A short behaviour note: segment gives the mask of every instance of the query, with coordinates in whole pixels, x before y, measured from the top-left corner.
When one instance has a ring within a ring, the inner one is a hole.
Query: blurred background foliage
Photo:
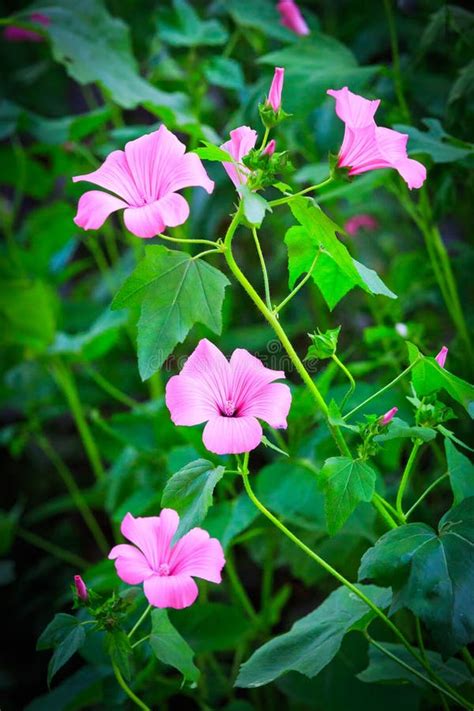
[[[294,115],[275,130],[278,149],[288,150],[293,167],[282,180],[302,188],[326,177],[328,151],[338,152],[343,130],[325,90],[346,85],[365,96],[382,98],[378,121],[410,133],[409,152],[428,166],[427,195],[453,265],[464,310],[470,322],[474,255],[471,238],[473,173],[472,112],[474,101],[474,17],[466,4],[451,5],[431,0],[400,0],[392,7],[400,48],[401,88],[395,81],[386,3],[341,1],[300,3],[312,34],[300,39],[281,26],[272,1],[158,2],[142,0],[46,0],[33,4],[0,2],[1,18],[18,12],[27,23],[33,10],[51,17],[51,25],[39,29],[44,41],[12,43],[0,36],[0,152],[1,176],[0,219],[4,236],[0,257],[1,439],[4,454],[0,527],[3,670],[0,674],[0,706],[6,711],[123,707],[125,698],[107,669],[99,638],[82,649],[83,666],[77,660],[59,674],[50,696],[45,686],[47,655],[35,653],[36,639],[54,611],[67,607],[72,574],[86,570],[87,584],[104,593],[118,586],[114,567],[101,553],[125,514],[150,515],[159,511],[163,487],[170,475],[204,452],[199,429],[173,428],[162,399],[163,385],[207,330],[197,325],[156,376],[142,384],[136,366],[134,314],[109,311],[110,300],[142,254],[143,244],[124,230],[117,216],[96,233],[78,231],[72,220],[83,186],[72,185],[71,177],[94,169],[108,153],[164,122],[193,149],[203,140],[220,144],[241,123],[259,129],[258,105],[268,89],[275,66],[285,66],[284,109]],[[367,665],[367,645],[351,633],[333,662],[312,681],[294,671],[259,691],[233,691],[230,683],[237,667],[256,646],[317,606],[334,587],[334,581],[267,528],[242,494],[231,500],[234,483],[223,481],[203,526],[222,540],[256,610],[265,601],[266,619],[258,627],[227,583],[202,595],[196,607],[169,616],[196,653],[205,680],[196,692],[183,687],[178,675],[148,659],[137,673],[144,685],[155,683],[155,704],[248,711],[254,708],[341,709],[407,709],[439,708],[439,699],[420,686],[393,686],[357,678]],[[443,301],[419,229],[397,197],[398,175],[376,171],[321,191],[319,203],[340,226],[359,213],[370,214],[376,227],[341,236],[353,256],[377,271],[398,297],[396,301],[353,292],[330,312],[313,282],[291,302],[284,318],[299,353],[307,352],[307,332],[342,325],[339,352],[359,382],[350,404],[356,405],[407,366],[406,337],[431,355],[448,344],[450,369],[468,380],[472,366]],[[283,461],[262,447],[254,459],[261,466],[255,486],[263,502],[297,530],[302,539],[353,580],[362,554],[384,530],[372,509],[363,503],[335,536],[329,537],[314,473],[333,449],[327,433],[269,329],[261,322],[237,287],[227,289],[220,346],[225,353],[242,346],[288,372],[295,398],[283,444],[291,456]],[[212,196],[189,189],[191,219],[171,234],[215,239],[224,234],[236,193],[219,163],[205,166],[217,185]],[[277,211],[268,216],[260,233],[276,299],[287,294],[287,254],[283,239],[292,217]],[[406,452],[404,439],[388,441],[376,460],[387,494],[393,493]],[[413,498],[446,469],[442,448],[436,443],[424,452],[414,483]],[[382,413],[396,405],[403,420],[412,418],[407,384],[380,397],[366,412]],[[328,400],[342,396],[347,386],[334,366],[320,362],[313,372]],[[447,485],[422,503],[424,520],[434,525],[452,502]],[[237,243],[238,259],[256,284],[261,278],[249,239]],[[77,487],[100,523],[95,532],[77,509]],[[465,441],[469,430],[460,420],[451,427]],[[408,613],[400,612],[401,623],[410,629]]]

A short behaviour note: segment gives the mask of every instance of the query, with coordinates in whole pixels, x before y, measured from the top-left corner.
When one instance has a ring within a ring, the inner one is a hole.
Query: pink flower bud
[[[275,152],[276,144],[275,140],[273,138],[267,145],[263,151],[263,155],[266,155],[271,156]]]
[[[81,576],[76,574],[74,577],[74,582],[78,598],[82,600],[83,602],[87,602],[88,598],[88,593],[87,588]]]
[[[383,415],[380,419],[380,424],[384,426],[388,425],[398,411],[398,407],[393,407]]]
[[[347,220],[344,226],[345,231],[352,236],[356,235],[362,228],[368,231],[374,231],[378,226],[378,222],[371,215],[365,214],[360,214],[352,217]]]
[[[448,348],[445,346],[443,346],[435,358],[436,362],[438,363],[441,368],[444,368],[446,360],[448,353]]]
[[[281,24],[298,35],[308,35],[310,31],[299,9],[294,0],[278,0],[277,9],[280,15],[280,20]]]
[[[283,86],[284,76],[284,68],[276,67],[274,72],[274,76],[271,85],[268,97],[267,102],[272,108],[276,113],[281,107],[281,98]]]

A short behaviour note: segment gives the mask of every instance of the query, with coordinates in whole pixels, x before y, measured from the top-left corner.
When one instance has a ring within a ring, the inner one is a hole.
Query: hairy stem
[[[431,491],[433,489],[440,483],[450,476],[447,472],[446,472],[429,485],[427,488],[412,506],[406,513],[404,516],[406,521],[409,517],[418,506]]]
[[[154,607],[150,604],[149,604],[144,611],[130,631],[127,636],[131,638],[135,632],[146,618]]]
[[[257,232],[255,227],[252,227],[252,233],[260,263],[261,267],[264,284],[265,297],[265,301],[268,309],[272,311],[272,306],[268,274],[264,257],[261,247]]]
[[[273,309],[273,313],[276,315],[293,298],[306,283],[311,277],[314,269],[321,254],[321,250],[319,250],[316,255],[308,271],[305,276],[280,304]]]
[[[129,698],[140,708],[144,711],[151,711],[150,707],[149,707],[136,696],[136,695],[129,687],[123,677],[116,663],[112,661],[112,665],[114,673],[119,684]]]
[[[107,554],[109,550],[109,546],[106,538],[86,500],[81,490],[78,486],[71,471],[44,435],[40,433],[36,435],[36,440],[39,446],[51,462],[63,481],[72,498],[86,525],[89,529],[96,543],[103,554]]]
[[[91,365],[86,365],[86,371],[91,378],[103,391],[122,404],[131,409],[133,409],[141,403],[129,396],[114,385],[108,380]]]
[[[95,442],[88,424],[83,410],[81,401],[73,375],[69,368],[58,359],[53,366],[53,374],[56,381],[63,393],[73,416],[92,469],[97,479],[100,480],[104,478],[105,474],[99,451]]]
[[[320,183],[308,187],[298,192],[269,202],[269,206],[273,207],[285,204],[291,200],[297,197],[305,195],[309,192],[317,190],[324,186],[330,184],[335,179],[331,176]]]
[[[344,397],[341,404],[340,409],[342,410],[346,402],[352,394],[354,392],[356,384],[352,375],[344,364],[340,360],[334,352],[331,357],[332,359],[341,370],[345,374],[349,381],[349,388]]]
[[[346,420],[370,402],[392,387],[414,368],[422,359],[422,356],[419,356],[404,370],[395,378],[382,388],[373,394],[357,406],[350,411],[350,412],[343,416],[343,419]]]

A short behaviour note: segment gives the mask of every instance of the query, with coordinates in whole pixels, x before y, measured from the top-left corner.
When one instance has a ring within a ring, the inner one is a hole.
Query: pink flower
[[[44,37],[39,33],[33,30],[29,30],[12,25],[6,27],[3,34],[5,39],[10,42],[40,42],[44,41]],[[30,17],[26,18],[33,23],[37,23],[47,28],[51,22],[49,17],[41,13],[32,13]]]
[[[280,23],[298,35],[308,35],[310,31],[299,9],[294,0],[280,0],[277,4],[277,9],[280,14]]]
[[[441,368],[444,368],[446,360],[448,353],[448,348],[445,346],[443,346],[440,351],[435,358],[436,362],[438,363]]]
[[[374,119],[375,112],[380,104],[380,100],[371,101],[351,92],[346,86],[339,90],[328,90],[328,94],[334,97],[336,101],[336,114],[345,124],[344,138],[339,154],[338,166],[350,168],[349,175],[357,175],[371,170],[383,168],[392,168],[398,171],[410,189],[415,188],[420,188],[426,178],[426,169],[420,162],[408,158],[406,150],[408,136],[391,129],[377,126]]]
[[[267,155],[271,156],[275,153],[276,143],[275,139],[272,139],[267,145],[263,151],[263,155]]]
[[[388,425],[394,417],[397,412],[398,412],[398,408],[397,407],[393,407],[383,415],[380,419],[380,424],[384,426]]]
[[[207,422],[203,435],[203,441],[207,449],[218,454],[239,454],[253,450],[260,444],[262,437],[262,428],[257,418],[266,421],[272,428],[287,428],[286,418],[291,404],[291,393],[288,385],[272,382],[285,377],[284,372],[268,369],[245,349],[236,349],[229,362],[217,347],[203,338],[188,359],[180,374],[171,378],[166,386],[166,403],[175,425],[191,426]]]
[[[226,162],[222,164],[230,178],[236,187],[247,182],[250,171],[247,167],[241,164],[242,158],[246,156],[255,145],[257,138],[257,132],[247,126],[242,126],[230,131],[230,140],[221,145],[221,148],[231,155],[234,160],[241,165],[237,166]]]
[[[225,559],[221,545],[217,539],[210,538],[208,532],[200,528],[193,528],[173,545],[171,543],[179,524],[179,517],[176,511],[164,508],[159,517],[134,517],[128,512],[121,523],[121,533],[135,545],[121,544],[114,546],[108,555],[109,559],[115,559],[115,565],[118,576],[125,582],[131,585],[144,584],[144,593],[149,603],[155,607],[180,609],[190,606],[197,599],[198,589],[193,576],[216,583],[221,583],[221,571],[225,563]]]
[[[281,107],[281,101],[284,78],[284,68],[276,67],[274,71],[274,76],[271,84],[267,102],[272,108],[274,112],[278,112]]]
[[[87,588],[81,576],[79,575],[74,575],[74,581],[75,587],[78,598],[82,600],[83,602],[87,602],[88,598],[88,593]]]
[[[361,229],[365,229],[370,231],[375,230],[378,226],[377,220],[368,214],[359,214],[361,215],[356,215],[350,218],[345,222],[344,229],[346,233],[354,237]]]
[[[189,205],[177,191],[188,186],[202,186],[209,194],[214,190],[214,184],[209,178],[198,156],[194,153],[185,153],[185,146],[163,124],[158,130],[127,143],[124,150],[113,151],[96,171],[72,178],[74,182],[89,181],[111,192],[93,190],[85,193],[79,200],[78,210],[74,220],[77,225],[87,230],[100,228],[109,214],[124,208],[124,222],[129,231],[141,238],[151,238],[162,232],[167,225],[172,227],[183,224],[189,216]]]

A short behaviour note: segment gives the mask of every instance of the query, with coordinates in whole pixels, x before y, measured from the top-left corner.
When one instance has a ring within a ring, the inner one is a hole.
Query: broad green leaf
[[[290,671],[297,671],[309,677],[315,677],[336,655],[346,634],[353,629],[362,629],[375,616],[369,607],[352,592],[343,586],[336,590],[314,611],[297,621],[287,633],[276,637],[258,649],[242,666],[235,686],[246,687],[257,687],[267,684]],[[379,607],[384,608],[390,604],[391,597],[390,591],[376,586],[356,586]]]
[[[54,342],[49,349],[49,353],[79,357],[85,360],[94,360],[101,357],[110,351],[115,345],[119,339],[121,327],[127,322],[127,315],[124,313],[118,313],[107,310],[94,322],[88,331],[73,335],[62,333],[58,333]]]
[[[222,325],[221,311],[225,288],[229,283],[228,279],[219,271],[200,259],[193,259],[189,254],[170,250],[162,246],[151,246],[146,249],[145,258],[126,281],[114,298],[111,308],[118,309],[130,306],[141,306],[137,337],[139,373],[144,381],[159,368],[178,343],[183,342],[192,326],[199,321],[216,333],[220,333]]]
[[[77,229],[73,222],[74,212],[73,206],[63,201],[56,201],[38,208],[28,214],[23,225],[23,230],[28,242],[28,249],[22,250],[21,255],[22,262],[29,273],[43,277],[54,273],[56,278],[62,281],[64,271],[64,262],[71,253],[75,243],[75,236]]]
[[[250,225],[258,227],[260,226],[264,218],[266,210],[267,211],[273,212],[268,202],[259,194],[249,189],[247,185],[243,184],[239,186],[239,192],[242,199],[244,216]]]
[[[344,244],[335,236],[339,228],[319,207],[311,198],[296,198],[290,202],[290,209],[300,226],[291,226],[284,237],[288,250],[289,284],[291,289],[302,274],[311,271],[313,280],[319,288],[330,309],[332,309],[348,291],[357,286],[372,294],[381,293],[396,298],[383,284],[374,272],[354,261]]]
[[[42,200],[51,193],[54,183],[55,177],[51,169],[47,168],[44,163],[31,153],[24,153],[21,164],[12,146],[4,145],[0,147],[0,164],[2,167],[1,180],[3,185],[15,188],[21,184],[24,194],[32,197],[38,200]]]
[[[474,497],[474,466],[471,462],[465,455],[458,451],[449,439],[445,439],[445,448],[448,470],[451,486],[453,492],[455,505],[461,503],[465,498]]]
[[[140,104],[149,104],[167,120],[172,122],[175,118],[175,113],[186,109],[187,101],[184,95],[176,93],[166,93],[159,90],[139,75],[137,63],[133,55],[128,27],[122,20],[109,14],[103,3],[98,0],[82,0],[79,14],[76,0],[48,0],[35,6],[35,11],[45,13],[51,22],[45,30],[50,38],[54,59],[65,66],[69,75],[80,84],[99,83],[118,105],[127,108],[133,108]]]
[[[448,104],[457,101],[459,99],[472,93],[474,86],[474,60],[472,60],[459,70],[458,77],[452,86],[448,99]]]
[[[237,61],[226,57],[214,56],[207,61],[204,66],[204,72],[207,80],[211,84],[225,88],[238,90],[243,88],[245,84],[245,80],[241,66]]]
[[[356,93],[364,89],[372,78],[379,72],[378,65],[366,66],[358,66],[357,60],[348,48],[332,37],[313,30],[311,35],[288,46],[265,55],[258,60],[272,67],[279,66],[285,67],[285,84],[283,98],[285,110],[300,116],[311,112],[327,99],[326,92],[329,87],[348,85]],[[244,3],[249,6],[255,3]]]
[[[245,33],[249,28],[259,30],[265,36],[272,37],[276,39],[290,42],[296,39],[294,33],[282,26],[279,14],[272,0],[252,0],[252,2],[242,2],[242,0],[227,0],[224,7],[231,16],[235,23],[241,27]]]
[[[231,650],[235,650],[240,642],[251,632],[251,626],[249,621],[242,612],[239,607],[217,603],[204,602],[189,608],[178,611],[170,610],[170,617],[171,621],[196,654]]]
[[[380,584],[392,586],[394,595],[392,612],[405,607],[421,618],[430,628],[433,637],[443,651],[450,655],[474,639],[474,599],[472,593],[474,586],[474,497],[464,500],[448,512],[440,521],[438,534],[428,525],[421,523],[408,524],[388,532],[363,556],[359,572],[359,580],[370,579]]]
[[[436,428],[444,437],[450,440],[456,444],[471,452],[474,452],[474,449],[468,445],[456,436],[453,432],[442,425],[438,424]]]
[[[173,0],[173,17],[169,18],[169,13],[160,17],[158,25],[158,34],[161,40],[167,44],[179,47],[213,46],[224,44],[228,37],[228,33],[221,23],[215,19],[202,21],[190,2],[183,0]]]
[[[130,640],[126,633],[123,630],[117,629],[110,632],[107,632],[105,638],[105,646],[107,653],[110,657],[111,661],[118,667],[125,679],[129,680],[131,675],[130,660],[133,653]]]
[[[200,675],[199,669],[195,665],[193,661],[194,652],[185,640],[177,631],[170,621],[166,609],[156,609],[151,612],[152,630],[150,638],[150,644],[154,654],[163,664],[169,665],[175,668],[183,675],[184,681],[188,681],[192,683],[197,683]]]
[[[233,160],[229,153],[217,146],[211,143],[206,141],[202,141],[205,147],[198,147],[194,152],[202,159],[210,161],[223,162],[232,162]]]
[[[111,116],[111,109],[108,107],[101,107],[85,114],[66,116],[59,118],[47,118],[32,112],[25,112],[25,120],[24,122],[26,130],[34,136],[39,142],[51,145],[63,145],[67,140],[77,141],[82,139],[95,132],[109,120]]]
[[[347,457],[333,457],[326,460],[319,474],[320,485],[325,497],[325,510],[329,533],[332,535],[338,531],[361,501],[370,502],[375,490],[376,473],[367,463],[361,460],[353,460]]]
[[[379,443],[395,439],[402,438],[420,439],[425,442],[433,440],[436,436],[436,430],[427,427],[411,426],[400,418],[394,417],[388,425],[384,429],[382,433],[374,437],[374,441],[379,442]]]
[[[421,131],[414,127],[398,124],[393,127],[397,130],[410,136],[407,146],[409,155],[426,154],[430,156],[436,163],[445,163],[463,159],[474,153],[474,146],[454,138],[445,132],[441,124],[438,119],[430,118],[426,118],[422,120],[428,130],[426,131]]]
[[[180,516],[180,524],[175,537],[179,537],[203,521],[210,506],[212,506],[214,488],[225,472],[225,467],[221,466],[215,467],[210,461],[199,459],[186,466],[170,478],[165,487],[162,498],[162,506],[171,508],[177,511]]]
[[[409,682],[418,686],[428,687],[419,677],[391,659],[376,647],[369,644],[369,665],[365,670],[357,675],[358,679],[367,683],[390,682]],[[439,653],[427,650],[426,656],[432,670],[449,684],[456,687],[465,684],[472,684],[472,676],[464,663],[455,658],[444,661]],[[425,670],[402,645],[383,641],[383,647],[407,664],[425,676],[427,675]]]
[[[256,493],[263,503],[275,513],[294,524],[306,529],[324,531],[324,507],[323,497],[318,488],[316,472],[301,464],[289,459],[276,462],[266,466],[259,472],[256,483]]]
[[[447,370],[438,364],[434,357],[428,357],[423,355],[414,344],[407,342],[409,358],[410,364],[420,358],[420,362],[412,369],[412,379],[417,395],[421,397],[443,389],[454,399],[464,407],[472,418],[474,418],[474,386],[451,373]]]
[[[45,629],[38,640],[37,645],[37,650],[42,650],[54,648],[55,650],[48,666],[48,684],[49,686],[54,676],[83,644],[85,640],[86,636],[84,627],[76,617],[62,613],[58,613],[51,622]]]
[[[21,277],[4,279],[0,293],[0,341],[8,345],[13,344],[23,346],[39,351],[44,351],[54,338],[56,323],[53,294],[46,283],[39,280],[31,280]]]

